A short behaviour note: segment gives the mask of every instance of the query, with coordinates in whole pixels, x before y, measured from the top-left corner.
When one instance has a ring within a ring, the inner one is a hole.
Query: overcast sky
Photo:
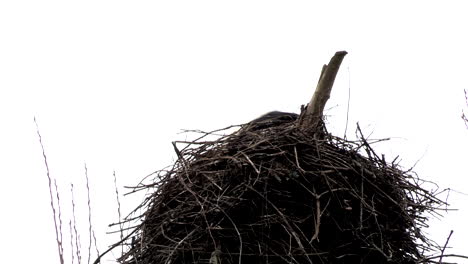
[[[337,50],[348,50],[326,108],[328,130],[339,137],[345,133],[348,96],[350,91],[348,137],[353,139],[357,121],[366,134],[374,138],[392,137],[392,141],[376,146],[378,151],[392,157],[400,155],[402,165],[408,168],[417,163],[414,169],[421,178],[437,182],[440,189],[453,188],[448,201],[457,211],[440,220],[433,220],[427,232],[438,244],[444,244],[450,230],[454,230],[447,253],[467,254],[468,186],[466,163],[468,148],[468,131],[460,117],[465,106],[463,90],[468,89],[467,38],[468,15],[462,1],[444,1],[444,5],[431,1],[392,1],[387,4],[357,1],[317,3],[310,1],[0,1],[0,214],[2,260],[6,263],[59,263],[45,168],[33,118],[37,119],[44,143],[52,177],[56,178],[60,189],[66,250],[68,245],[68,225],[71,209],[69,198],[70,182],[74,182],[78,224],[82,231],[82,251],[87,252],[87,219],[84,168],[86,162],[90,182],[92,214],[100,252],[119,238],[106,235],[108,224],[118,220],[112,174],[115,169],[119,187],[137,184],[144,176],[173,162],[174,155],[170,141],[185,138],[180,129],[197,129],[208,130],[246,122],[270,110],[298,112],[300,105],[309,102],[322,67]],[[124,214],[139,203],[140,195],[121,199]],[[66,262],[71,263],[70,254],[66,251]],[[105,263],[113,263],[110,255]]]

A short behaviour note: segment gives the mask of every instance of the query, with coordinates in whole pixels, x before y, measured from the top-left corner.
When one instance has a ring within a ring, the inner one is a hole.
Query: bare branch
[[[344,57],[347,53],[346,51],[339,51],[332,57],[328,65],[323,66],[319,81],[313,96],[307,107],[306,112],[303,116],[301,120],[301,127],[305,129],[316,129],[319,123],[322,118],[325,105],[327,101],[330,97],[331,91],[338,71],[342,61]]]

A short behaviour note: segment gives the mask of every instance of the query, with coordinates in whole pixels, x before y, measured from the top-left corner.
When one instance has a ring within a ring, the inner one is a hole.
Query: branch
[[[348,53],[345,51],[339,51],[332,57],[328,65],[323,66],[319,81],[313,96],[311,100],[307,106],[305,114],[301,117],[301,127],[304,129],[309,129],[313,130],[316,129],[322,119],[323,115],[323,111],[326,103],[330,96],[333,85],[338,71],[344,57]]]

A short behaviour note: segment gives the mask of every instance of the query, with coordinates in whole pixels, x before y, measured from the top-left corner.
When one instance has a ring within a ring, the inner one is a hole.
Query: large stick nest
[[[130,246],[118,261],[125,263],[284,263],[427,263],[432,262],[424,254],[434,246],[419,229],[426,226],[426,214],[443,205],[433,194],[421,188],[417,176],[410,172],[404,171],[394,162],[388,162],[376,154],[367,140],[350,141],[332,136],[323,129],[316,133],[306,132],[298,128],[296,120],[277,120],[276,122],[250,123],[231,134],[209,141],[202,137],[180,149],[174,144],[178,159],[171,169],[158,171],[152,183],[138,188],[149,190],[151,194],[140,207],[146,211],[136,220],[141,220],[133,231],[122,243]]]

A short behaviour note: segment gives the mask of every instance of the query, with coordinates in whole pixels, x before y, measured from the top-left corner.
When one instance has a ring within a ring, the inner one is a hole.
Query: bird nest
[[[122,263],[224,263],[432,263],[424,254],[435,247],[419,229],[426,226],[427,214],[444,204],[432,193],[420,187],[420,181],[414,173],[402,170],[396,162],[388,162],[373,151],[368,140],[350,141],[333,136],[325,131],[324,126],[314,133],[301,130],[296,120],[282,120],[276,123],[246,124],[234,133],[219,136],[213,140],[207,140],[208,136],[218,135],[220,131],[205,134],[194,141],[174,143],[178,159],[170,169],[158,171],[150,184],[141,185],[136,189],[146,189],[150,194],[140,206],[145,212],[137,218],[138,225],[127,237],[115,245],[129,245],[126,251],[118,260]],[[179,149],[180,143],[186,143],[185,147]]]

